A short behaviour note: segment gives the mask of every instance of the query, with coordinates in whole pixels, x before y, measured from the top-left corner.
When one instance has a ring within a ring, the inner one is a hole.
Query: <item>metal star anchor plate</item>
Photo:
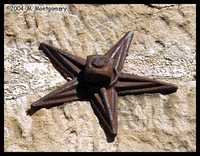
[[[28,110],[28,114],[32,115],[36,111],[42,108],[49,108],[61,105],[67,102],[78,100],[85,100],[90,101],[93,109],[99,120],[102,127],[103,128],[108,139],[109,140],[113,141],[117,133],[117,126],[118,128],[117,119],[117,102],[118,96],[128,95],[129,94],[136,95],[146,93],[153,93],[170,94],[177,91],[178,87],[172,84],[151,79],[131,74],[121,72],[133,36],[133,32],[128,32],[104,55],[92,55],[88,56],[86,60],[82,58],[75,56],[53,47],[42,42],[39,47],[49,59],[53,65],[67,81],[70,76],[72,79],[62,86],[32,104],[30,109]]]

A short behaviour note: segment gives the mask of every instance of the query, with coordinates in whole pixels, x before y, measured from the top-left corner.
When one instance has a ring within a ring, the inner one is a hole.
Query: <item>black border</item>
[[[199,19],[198,14],[199,6],[196,0],[173,0],[175,1],[169,0],[149,0],[148,2],[143,0],[134,0],[130,1],[126,0],[121,0],[121,4],[131,3],[136,4],[149,4],[153,3],[154,4],[168,4],[166,3],[175,4],[196,4],[196,30],[196,34],[198,34],[198,23]],[[2,101],[0,105],[3,113],[0,114],[1,118],[1,129],[0,137],[1,141],[0,143],[1,147],[1,151],[4,152],[4,128],[2,125],[4,125],[4,59],[3,61],[4,55],[4,41],[2,45],[3,46],[2,51],[0,53],[2,60],[0,61],[1,65],[0,64],[1,70],[1,94],[2,92],[0,100]],[[196,93],[197,91],[196,100],[196,128],[197,126],[196,133],[196,150],[198,153],[200,149],[199,136],[198,132],[200,132],[199,125],[199,117],[200,119],[199,112],[199,104],[198,100],[200,88],[198,84],[199,73],[198,75],[199,68],[198,64],[200,61],[199,55],[197,50],[199,49],[199,44],[197,44],[196,47],[196,61],[197,65],[196,86]],[[68,3],[66,4],[76,3],[83,4],[81,3],[90,4],[102,4],[100,5],[107,4],[113,4],[117,2],[120,3],[120,1],[111,1],[113,0],[106,1],[106,3],[100,0],[93,1],[89,0],[84,0],[81,2],[77,0],[66,0],[65,2],[59,1],[53,2],[59,4],[60,3]],[[28,1],[14,1],[10,0],[8,1],[3,1],[5,5],[6,4],[25,4],[25,2],[29,3],[30,4],[40,4],[45,3],[43,4],[48,4],[52,3],[53,1],[36,0],[34,1],[26,0]],[[3,15],[1,18],[1,25],[3,29],[4,27],[4,5],[0,5],[2,13],[1,15]],[[147,153],[151,153],[154,154],[158,152],[142,152],[143,154]],[[1,40],[4,40],[4,34],[2,30],[2,34],[1,36],[3,39]],[[196,35],[196,43],[198,43],[198,35]],[[126,154],[131,154],[131,152],[122,152]],[[194,152],[188,152],[186,153],[192,154],[196,153]],[[180,152],[169,152],[172,153],[177,154]],[[160,152],[158,153],[165,154],[165,152],[164,152]],[[13,152],[19,154],[17,153],[23,154],[20,152]],[[76,152],[82,154],[85,152]],[[86,152],[84,153],[88,154],[91,152]],[[114,153],[112,152],[108,152],[108,154]],[[40,152],[36,152],[37,154],[42,153]],[[45,152],[45,154],[48,153],[52,153],[50,152]],[[95,155],[99,152],[94,152]],[[14,153],[12,152],[5,152],[8,153]],[[179,153],[183,154],[183,151]],[[102,153],[105,154],[107,153]]]
[[[4,50],[4,33],[5,32],[1,31],[1,39],[3,42],[2,47],[3,45],[3,49],[0,53],[1,62],[0,60],[1,73],[0,75],[1,77],[0,82],[1,80],[1,94],[2,92],[0,99],[1,101],[0,104],[1,102],[0,106],[2,114],[1,112],[0,116],[1,121],[0,124],[1,122],[0,137],[1,140],[0,141],[1,148],[0,146],[0,151],[4,151],[4,127],[2,125],[4,125],[4,52],[3,54]],[[4,6],[2,5],[0,5],[1,9],[0,7],[1,15],[4,15]],[[2,21],[1,23],[1,27],[4,28],[4,17],[5,16],[1,17]]]
[[[28,0],[24,1],[16,0],[10,0],[4,1],[6,0],[2,1],[6,4],[10,3],[15,4],[24,4],[25,2],[28,3],[43,4],[41,3],[48,4],[52,3],[63,4],[69,4],[73,3],[82,4],[114,4],[112,3],[121,4],[125,4],[129,3],[138,4],[157,4],[155,3],[162,4],[195,4],[197,3],[197,0],[147,0],[113,0],[81,0],[59,0],[55,1],[47,0]]]
[[[198,81],[199,77],[199,67],[198,63],[200,62],[199,51],[198,53],[199,48],[198,39],[199,41],[199,36],[197,36],[197,34],[199,34],[198,30],[199,31],[198,27],[199,25],[199,23],[197,21],[199,21],[199,17],[198,14],[199,14],[197,10],[199,10],[200,8],[198,3],[196,6],[196,150],[198,152],[200,152],[200,147],[199,136],[198,132],[200,132],[200,128],[199,126],[200,120],[199,109],[200,109],[198,100],[200,92],[199,94],[199,92],[200,88],[198,84],[199,82],[198,83],[199,79]]]

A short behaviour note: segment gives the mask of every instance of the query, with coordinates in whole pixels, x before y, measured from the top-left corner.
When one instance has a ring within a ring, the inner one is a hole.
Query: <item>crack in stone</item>
[[[153,4],[144,4],[147,6],[151,8],[154,8],[160,10],[164,8],[170,8],[175,6],[175,4],[165,6],[161,6]]]

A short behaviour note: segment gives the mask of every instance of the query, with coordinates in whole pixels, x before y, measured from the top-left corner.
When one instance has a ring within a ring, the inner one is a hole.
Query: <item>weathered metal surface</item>
[[[57,106],[70,101],[79,100],[86,100],[90,101],[95,113],[100,121],[109,141],[113,141],[117,133],[117,99],[118,95],[123,95],[132,94],[134,95],[146,93],[153,93],[170,94],[177,91],[178,87],[176,85],[151,79],[131,74],[121,72],[126,57],[128,52],[129,47],[133,37],[133,32],[128,32],[104,55],[92,55],[88,56],[86,60],[76,56],[63,52],[60,50],[41,42],[39,49],[43,51],[50,60],[55,68],[60,72],[62,76],[66,79],[71,76],[72,80],[68,82],[56,90],[47,95],[35,102],[31,105],[31,109],[28,110],[28,114],[32,114],[36,111],[41,108],[49,108]]]

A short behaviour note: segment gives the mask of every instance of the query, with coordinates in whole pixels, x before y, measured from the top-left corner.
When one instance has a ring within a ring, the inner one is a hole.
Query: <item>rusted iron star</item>
[[[72,78],[71,80],[59,88],[35,102],[31,105],[31,109],[27,111],[31,116],[36,110],[43,108],[49,108],[61,105],[64,103],[77,100],[86,100],[90,101],[94,111],[98,118],[107,136],[113,141],[117,133],[117,126],[118,128],[117,119],[117,100],[118,96],[126,95],[130,94],[134,95],[146,93],[154,93],[169,94],[177,91],[178,87],[172,84],[151,79],[135,75],[121,72],[133,36],[133,32],[128,32],[104,55],[92,55],[88,56],[86,60],[81,58],[62,51],[58,49],[48,45],[42,42],[39,47],[50,60],[53,65],[60,73],[65,79]]]

